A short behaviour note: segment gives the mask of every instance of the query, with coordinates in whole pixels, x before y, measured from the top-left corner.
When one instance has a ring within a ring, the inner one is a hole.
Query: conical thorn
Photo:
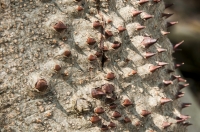
[[[149,71],[152,72],[153,72],[162,67],[163,66],[153,66],[155,65],[151,66],[150,67]]]
[[[173,48],[174,51],[182,44],[184,43],[184,40],[176,44],[175,45]]]
[[[167,98],[161,98],[160,103],[161,101],[161,105],[166,104],[164,103],[172,102],[174,100]]]
[[[167,27],[170,27],[176,24],[178,24],[178,21],[174,22],[167,22]]]
[[[145,58],[147,59],[157,54],[155,53],[146,52],[144,55]]]
[[[156,43],[157,41],[157,39],[155,39],[148,37],[144,37],[144,38],[141,44],[146,48],[147,48]]]
[[[140,11],[134,10],[132,13],[133,17],[134,17],[142,13],[142,11]]]
[[[181,106],[181,108],[185,108],[191,106],[193,104],[191,103],[182,103]]]
[[[149,2],[149,0],[141,0],[137,2],[137,3],[141,5],[145,3]]]

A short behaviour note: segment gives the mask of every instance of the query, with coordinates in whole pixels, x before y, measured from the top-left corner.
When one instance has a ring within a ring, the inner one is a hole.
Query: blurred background
[[[182,113],[188,115],[190,115],[192,118],[188,120],[194,125],[189,126],[188,128],[188,132],[200,132],[200,77],[200,0],[165,0],[165,2],[169,4],[173,3],[174,5],[169,8],[165,10],[165,13],[173,13],[173,15],[166,20],[169,21],[178,21],[178,24],[169,28],[168,30],[170,33],[168,36],[170,39],[173,45],[174,45],[184,40],[184,42],[180,47],[181,51],[176,51],[173,55],[175,59],[175,63],[180,63],[184,62],[184,65],[179,68],[179,71],[181,75],[185,78],[190,85],[186,88],[184,90],[186,95],[182,98],[181,102],[188,102],[192,103],[192,106],[183,109]]]

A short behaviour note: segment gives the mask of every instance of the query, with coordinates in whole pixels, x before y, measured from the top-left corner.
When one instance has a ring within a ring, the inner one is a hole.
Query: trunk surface
[[[168,69],[174,69],[173,59],[171,56],[173,47],[167,37],[162,35],[161,31],[166,31],[166,21],[162,16],[165,6],[163,1],[157,2],[150,1],[145,3],[141,3],[135,0],[28,0],[1,0],[0,17],[0,98],[0,129],[4,132],[10,131],[37,132],[43,131],[54,132],[97,132],[102,130],[106,130],[118,132],[126,131],[151,132],[171,131],[176,132],[184,132],[187,124],[177,123],[176,117],[180,117],[180,102],[176,99],[178,90],[178,80],[170,81],[172,74],[176,75],[176,73],[167,73]],[[112,128],[110,122],[115,123],[116,127]],[[134,11],[143,11],[137,15]],[[160,52],[160,48],[167,49]],[[166,62],[166,65],[158,62]],[[141,25],[146,27],[138,27]]]

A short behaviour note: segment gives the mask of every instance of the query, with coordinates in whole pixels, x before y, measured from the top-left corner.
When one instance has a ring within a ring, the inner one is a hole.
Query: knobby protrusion
[[[108,46],[104,45],[102,49],[104,52],[108,51],[109,50]]]
[[[191,123],[187,122],[183,122],[184,127],[185,126],[188,126],[193,125]]]
[[[170,78],[172,81],[181,77],[182,76],[171,75],[171,78]]]
[[[162,17],[168,18],[169,17],[173,15],[174,14],[166,13],[162,13]]]
[[[140,11],[134,10],[132,13],[133,17],[134,17],[142,13],[142,11]]]
[[[152,1],[157,3],[161,1],[162,0],[154,0]]]
[[[154,17],[155,16],[145,13],[146,14],[142,15],[142,19],[147,20]]]
[[[164,66],[169,64],[170,63],[156,61],[156,63],[160,66]]]
[[[150,1],[148,0],[139,0],[137,3],[141,5],[146,3]]]
[[[150,114],[152,113],[146,110],[142,110],[142,112],[140,114],[145,117],[149,115]]]
[[[113,34],[111,31],[107,30],[105,32],[105,36],[108,38],[114,35]]]
[[[161,105],[165,104],[169,102],[172,102],[174,100],[167,98],[161,98],[160,103],[161,101]]]
[[[106,97],[105,99],[105,103],[107,104],[111,104],[117,99],[115,97]]]
[[[118,49],[121,45],[121,43],[117,41],[114,41],[111,47],[114,49]]]
[[[112,122],[110,122],[108,126],[108,127],[112,128],[116,127],[116,124]]]
[[[71,51],[67,50],[66,49],[63,53],[64,57],[69,57],[71,55]]]
[[[145,58],[147,59],[157,54],[155,53],[146,52],[144,55]]]
[[[176,95],[176,99],[180,98],[184,96],[184,92],[180,92],[180,90]]]
[[[162,67],[163,66],[156,66],[152,65],[154,66],[150,66],[149,71],[152,72],[153,72]]]
[[[100,114],[104,113],[105,112],[103,108],[101,107],[96,107],[94,110],[95,113]]]
[[[126,30],[127,29],[122,26],[119,26],[118,29],[119,32],[122,32]]]
[[[117,105],[114,103],[113,103],[109,105],[109,108],[112,110],[116,109]]]
[[[188,84],[179,84],[179,89],[182,89],[190,85]]]
[[[96,40],[94,38],[88,37],[87,42],[89,45],[92,45],[96,43]]]
[[[36,89],[41,92],[45,91],[48,87],[47,82],[45,79],[40,79],[36,82],[35,87]]]
[[[179,68],[181,66],[185,64],[183,63],[179,63],[181,64],[175,64],[175,68]]]
[[[166,35],[170,33],[171,32],[161,31],[162,36],[163,35]]]
[[[165,121],[162,125],[162,126],[164,129],[170,126],[171,126],[172,123],[166,122]]]
[[[159,48],[157,48],[158,53],[159,53],[167,51],[167,49]]]
[[[115,88],[112,84],[107,83],[103,85],[102,84],[102,88],[101,86],[103,92],[107,94],[109,94],[114,93],[112,92],[116,89]]]
[[[57,65],[54,66],[54,70],[57,72],[61,70],[61,66],[57,64]]]
[[[167,22],[167,27],[170,27],[176,24],[178,24],[178,21],[174,22]]]
[[[137,74],[137,71],[133,70],[127,75],[131,76]]]
[[[186,82],[188,81],[184,79],[180,77],[181,78],[177,78],[178,82]]]
[[[170,81],[163,80],[163,84],[166,86],[173,84],[173,83],[174,82]]]
[[[107,131],[109,129],[107,125],[102,125],[101,128],[102,131]]]
[[[181,108],[185,108],[191,106],[193,104],[191,103],[182,103],[181,106]]]
[[[128,123],[131,122],[131,119],[127,117],[126,116],[123,120],[124,123]]]
[[[89,61],[93,61],[97,59],[96,55],[90,55],[88,58]]]
[[[188,115],[181,115],[178,117],[184,120],[186,120],[192,117]]]
[[[106,94],[102,91],[102,89],[98,87],[99,88],[93,88],[91,92],[92,97],[95,98],[100,98]]]
[[[96,28],[98,28],[102,26],[102,24],[98,21],[94,21],[93,23],[93,27]]]
[[[173,48],[174,51],[177,50],[177,49],[180,45],[184,43],[184,40],[176,44],[175,45]]]
[[[137,25],[135,28],[136,32],[137,31],[141,30],[147,27],[145,26]]]
[[[90,120],[92,123],[96,123],[100,121],[101,120],[97,115],[93,115],[90,119]]]
[[[129,106],[134,104],[128,99],[125,99],[122,104],[123,106],[128,107]]]
[[[185,120],[178,117],[176,117],[176,123],[183,123]]]
[[[65,30],[66,29],[67,29],[66,25],[62,24],[64,23],[60,21],[53,26],[54,28],[57,32],[61,32]]]
[[[134,125],[136,126],[140,126],[142,123],[140,121],[136,121]]]
[[[144,38],[141,44],[146,48],[147,48],[156,43],[157,41],[157,39],[155,39],[148,37],[144,37]]]
[[[113,111],[115,112],[111,115],[115,118],[117,118],[121,117],[121,114],[117,111]]]
[[[115,76],[113,72],[109,72],[108,74],[107,72],[106,79],[111,80],[112,80],[116,77]]]
[[[84,8],[82,6],[78,6],[77,9],[78,11],[82,11]]]

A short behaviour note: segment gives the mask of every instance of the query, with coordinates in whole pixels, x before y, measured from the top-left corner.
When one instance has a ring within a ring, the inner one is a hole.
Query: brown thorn
[[[109,72],[108,74],[107,72],[106,79],[111,80],[113,80],[115,78],[115,74],[113,72]]]
[[[122,32],[126,30],[127,29],[122,26],[119,26],[118,29],[119,32]]]
[[[40,79],[36,82],[35,87],[36,89],[41,92],[45,91],[48,87],[47,82],[45,79]]]
[[[191,103],[182,103],[181,106],[181,108],[185,108],[191,106],[193,104]]]
[[[169,64],[170,63],[156,61],[156,63],[160,66],[164,66]]]
[[[107,94],[110,94],[114,92],[115,88],[112,84],[107,83],[101,86],[103,92]]]
[[[163,35],[167,35],[171,32],[162,31],[161,30],[161,34]]]
[[[150,66],[149,71],[152,72],[153,72],[160,68],[162,66]]]
[[[97,115],[93,115],[90,119],[90,120],[92,123],[96,123],[100,121],[101,120]]]
[[[115,118],[117,118],[121,117],[121,114],[117,111],[113,111],[115,112],[111,115]]]
[[[182,89],[190,85],[188,84],[179,84],[179,89]]]
[[[170,126],[172,123],[166,122],[165,121],[162,125],[162,126],[164,129]]]
[[[103,108],[101,107],[96,107],[94,110],[95,113],[100,114],[104,113],[105,112]]]
[[[66,29],[68,28],[63,24],[64,23],[60,21],[53,26],[53,27],[56,31],[61,33],[62,32]]]
[[[174,22],[167,22],[167,27],[170,27],[176,24],[178,24],[178,21]]]
[[[96,55],[90,55],[88,58],[89,61],[95,61],[97,59]]]
[[[146,52],[144,56],[146,59],[147,59],[157,54],[155,53]]]
[[[168,18],[174,14],[166,13],[162,13],[162,17]]]
[[[88,37],[87,42],[89,45],[92,45],[96,43],[96,40],[94,38]]]
[[[173,48],[174,51],[182,44],[184,43],[184,40],[176,44],[175,45]]]
[[[140,114],[145,117],[149,115],[150,114],[152,113],[146,110],[142,110],[142,112]]]
[[[128,99],[125,99],[122,104],[123,106],[128,107],[129,106],[134,104]]]
[[[153,39],[149,37],[144,37],[143,41],[140,43],[146,48],[147,48],[156,43],[157,41],[157,39]]]
[[[161,98],[160,103],[161,101],[161,105],[166,104],[164,103],[172,102],[174,100],[167,98]]]
[[[134,17],[142,13],[142,11],[140,11],[134,10],[132,13],[133,17]]]
[[[118,49],[121,45],[121,43],[117,41],[114,41],[111,47],[114,49]]]
[[[164,52],[168,50],[161,48],[157,48],[158,53]]]
[[[141,5],[145,3],[149,2],[149,0],[141,0],[137,2],[137,3]]]

